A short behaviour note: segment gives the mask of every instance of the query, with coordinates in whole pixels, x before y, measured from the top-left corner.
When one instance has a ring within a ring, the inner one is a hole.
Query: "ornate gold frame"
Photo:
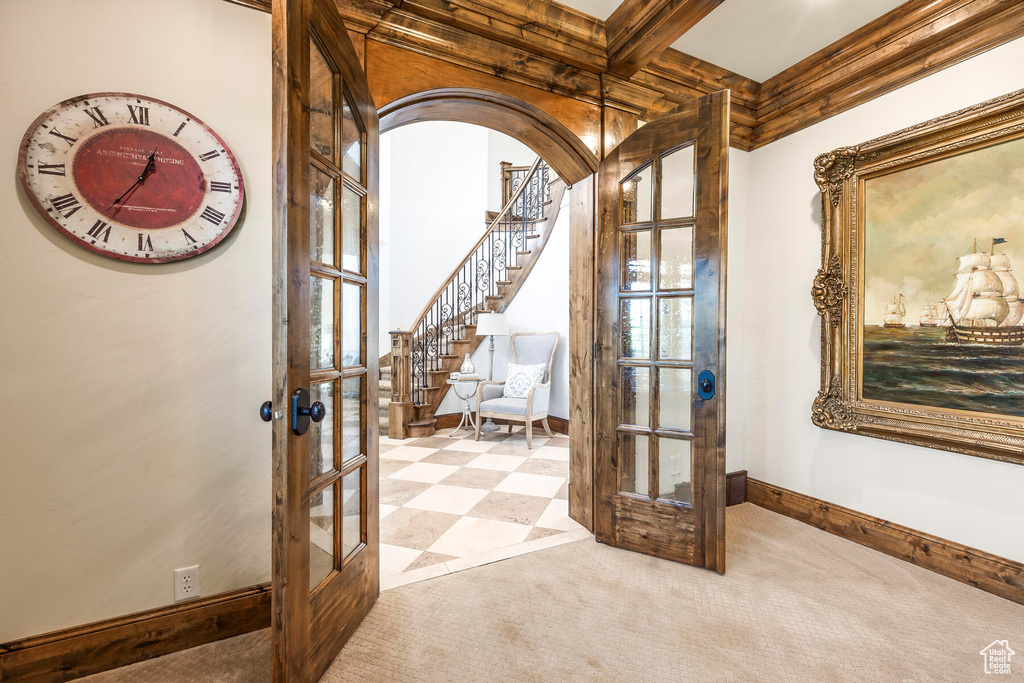
[[[957,410],[935,409],[914,405],[862,400],[860,394],[863,231],[863,182],[868,178],[1024,136],[1024,89],[851,147],[844,147],[816,157],[814,176],[822,195],[822,266],[815,275],[811,292],[815,307],[821,316],[821,388],[812,406],[812,422],[819,427],[1005,461],[1024,465],[1024,419]]]

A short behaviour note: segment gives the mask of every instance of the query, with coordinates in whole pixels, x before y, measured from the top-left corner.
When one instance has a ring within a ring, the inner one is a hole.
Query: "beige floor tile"
[[[534,527],[526,539],[527,543],[545,538],[545,537],[565,533],[567,533],[559,530],[540,527]]]
[[[568,437],[562,436],[555,436],[548,441],[545,446],[549,447],[570,448],[570,441]]]
[[[533,526],[548,508],[548,501],[542,498],[514,493],[496,492],[489,492],[467,514],[471,516]]]
[[[379,483],[379,503],[400,506],[429,488],[430,484],[420,482],[406,481],[389,478],[382,478]]]
[[[523,457],[529,457],[536,452],[536,448],[532,449],[528,449],[524,443],[518,443],[510,444],[502,442],[487,451],[488,454],[522,456]]]
[[[387,454],[388,460],[395,460],[411,462],[417,462],[432,454],[437,449],[431,448],[424,448],[406,445],[402,445],[391,450]]]
[[[540,550],[580,540],[589,539],[593,540],[593,535],[584,528],[579,528],[573,531],[563,532],[530,541],[528,543],[532,550]]]
[[[454,450],[468,452],[483,453],[499,445],[495,442],[483,440],[477,441],[470,439],[460,439],[452,443],[452,445],[446,446],[446,450]]]
[[[565,480],[564,478],[543,475],[527,474],[512,472],[500,484],[495,487],[494,491],[513,493],[543,497],[550,499],[555,495]]]
[[[463,486],[491,490],[505,479],[507,473],[503,471],[467,468],[463,467],[440,482],[444,484],[455,486]]]
[[[378,449],[379,447],[379,454],[383,454],[397,447],[397,446],[386,444],[380,443]]]
[[[432,454],[424,458],[421,462],[437,464],[454,465],[460,467],[464,466],[471,461],[480,455],[479,453],[447,450],[437,450]]]
[[[512,472],[524,462],[526,458],[522,456],[515,456],[485,453],[466,464],[467,468],[495,470],[508,472]]]
[[[461,517],[426,550],[432,552],[464,557],[508,546],[523,543],[531,528],[530,526],[473,517]]]
[[[407,572],[452,560],[457,558],[452,556],[436,553],[424,552],[403,571]]]
[[[389,515],[380,522],[380,539],[382,543],[408,548],[426,550],[461,518],[457,515],[412,509],[403,507]]]
[[[380,543],[380,570],[381,576],[401,573],[412,562],[424,552],[421,550],[391,545],[384,543]]]
[[[382,574],[381,579],[381,591],[388,590],[402,586],[446,575],[450,573],[445,563],[439,563],[417,569],[387,576]]]
[[[445,436],[435,435],[436,436],[414,439],[408,443],[409,446],[437,449],[445,448],[453,443],[453,439],[449,438]]]
[[[403,468],[408,466],[411,462],[396,460],[390,460],[382,456],[379,460],[379,473],[380,477],[385,477]]]
[[[457,466],[433,464],[429,463],[416,462],[390,475],[387,478],[435,484],[459,469]]]
[[[568,498],[569,481],[567,480],[555,495],[555,499],[567,500]]]
[[[568,477],[568,462],[564,461],[530,457],[518,467],[515,471],[520,473],[537,474],[552,476]]]
[[[539,428],[535,426],[532,442],[532,445],[535,449],[546,444],[549,439],[550,438],[543,435],[543,431]],[[526,445],[526,437],[525,432],[513,434],[502,443],[508,445]]]
[[[531,457],[543,459],[557,460],[561,461],[568,462],[569,458],[569,449],[554,447],[543,446],[535,449]]]
[[[383,445],[398,446],[405,445],[409,443],[415,439],[408,439],[402,440],[396,439],[392,439],[389,437],[381,436],[379,442],[379,443]]]
[[[383,519],[393,512],[399,509],[401,507],[399,506],[380,503],[378,507],[379,507],[379,519]]]
[[[428,489],[406,503],[405,507],[410,508],[461,515],[465,515],[479,503],[489,493],[483,489],[437,484]]]
[[[564,531],[572,531],[582,528],[579,524],[573,520],[568,515],[568,500],[555,499],[550,502],[545,511],[535,524],[540,527],[558,529]]]

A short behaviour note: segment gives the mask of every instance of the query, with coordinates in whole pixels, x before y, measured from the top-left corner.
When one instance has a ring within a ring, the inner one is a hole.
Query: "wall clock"
[[[18,161],[20,179],[32,203],[49,224],[77,244],[110,258],[141,263],[162,263],[190,258],[208,250],[225,238],[239,218],[244,198],[243,182],[237,162],[221,138],[197,118],[175,106],[153,98],[123,93],[95,93],[66,100],[38,116],[23,137]]]

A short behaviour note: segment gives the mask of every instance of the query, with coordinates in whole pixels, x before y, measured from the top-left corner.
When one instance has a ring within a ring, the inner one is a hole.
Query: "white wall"
[[[436,289],[486,230],[485,211],[501,209],[500,162],[509,161],[516,165],[531,165],[537,154],[517,140],[495,131],[464,123],[430,122],[407,125],[382,135],[381,176],[382,235],[389,235],[388,244],[381,247],[381,281],[388,281],[389,293],[382,291],[380,354],[389,351],[389,330],[408,328]],[[561,212],[553,233],[537,265],[507,311],[511,331],[560,331],[560,346],[556,354],[550,415],[568,418],[568,207]],[[508,337],[495,339],[495,378],[504,378],[509,355]],[[440,405],[438,414],[461,412],[461,403],[450,393]],[[473,357],[480,372],[487,372],[488,356],[486,341]],[[437,185],[447,178],[452,184],[447,187]]]
[[[270,143],[271,111],[270,16],[228,3],[205,0],[40,0],[3,3],[0,25],[0,209],[4,245],[0,258],[0,433],[4,434],[0,455],[0,642],[173,603],[172,572],[176,568],[200,563],[203,595],[268,581],[270,566],[270,429],[257,418],[257,406],[270,395],[271,162]],[[64,99],[98,90],[135,92],[172,102],[202,119],[223,137],[239,161],[247,191],[246,213],[227,240],[208,253],[181,263],[149,266],[113,261],[75,246],[36,215],[15,178],[20,137],[38,114]]]
[[[730,446],[742,447],[744,463],[753,477],[1023,562],[1024,556],[1024,467],[1016,465],[823,430],[810,424],[810,406],[819,386],[819,320],[808,293],[820,260],[820,198],[812,174],[814,156],[844,145],[852,145],[1020,88],[1020,66],[1024,61],[1024,40],[1017,40],[752,152],[749,156],[749,221],[735,225],[729,243],[745,252],[730,254],[729,281],[730,330],[730,396],[744,395],[739,406],[730,398]]]

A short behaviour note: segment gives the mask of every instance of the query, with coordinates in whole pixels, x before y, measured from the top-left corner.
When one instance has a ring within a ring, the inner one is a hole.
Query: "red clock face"
[[[202,169],[189,152],[179,144],[151,131],[128,128],[122,128],[99,133],[83,143],[73,159],[73,174],[83,198],[102,215],[125,225],[141,229],[166,228],[185,221],[197,211],[207,192],[207,184]],[[153,167],[120,203],[115,201],[130,188],[147,169],[149,155],[155,153]]]
[[[90,250],[117,259],[145,263],[161,263],[193,257],[213,247],[229,233],[240,216],[245,194],[238,164],[220,137],[195,117],[167,103],[151,98],[119,93],[99,93],[70,99],[48,110],[35,121],[23,138],[19,162],[20,179],[34,206],[50,224],[67,237]]]

